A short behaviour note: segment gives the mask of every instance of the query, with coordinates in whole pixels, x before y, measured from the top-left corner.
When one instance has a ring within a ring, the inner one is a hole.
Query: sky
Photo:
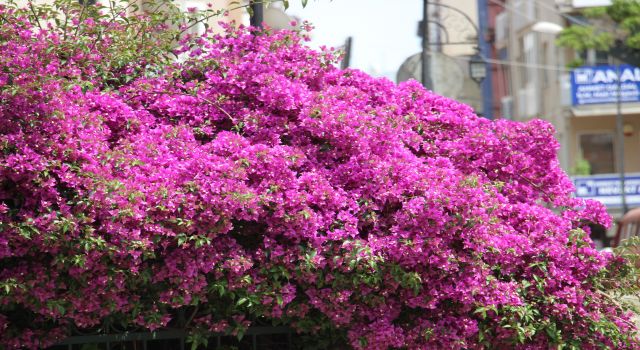
[[[286,13],[295,16],[312,23],[315,27],[310,45],[315,48],[323,45],[331,47],[341,47],[349,35],[353,37],[352,46],[351,67],[362,70],[374,76],[384,76],[395,81],[396,72],[405,59],[421,50],[420,39],[417,35],[418,22],[422,16],[422,0],[310,0],[304,9],[301,0],[290,0],[290,6]]]

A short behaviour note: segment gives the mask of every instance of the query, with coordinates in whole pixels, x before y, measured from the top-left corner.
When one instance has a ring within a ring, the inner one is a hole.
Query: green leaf
[[[245,333],[245,329],[242,328],[238,330],[237,334],[237,338],[238,340],[242,340],[242,337],[243,339]]]
[[[487,315],[487,310],[489,310],[485,307],[478,307],[474,312],[474,314],[478,314],[479,313],[482,317],[482,319],[486,319]]]
[[[57,304],[56,307],[59,313],[63,316],[66,312],[66,310],[64,306],[60,304]]]
[[[364,337],[360,337],[359,340],[359,345],[362,347],[366,347],[368,344],[368,342],[366,338]]]
[[[423,330],[422,334],[425,340],[425,341],[429,341],[433,335],[434,334],[434,330],[431,328],[427,328]]]

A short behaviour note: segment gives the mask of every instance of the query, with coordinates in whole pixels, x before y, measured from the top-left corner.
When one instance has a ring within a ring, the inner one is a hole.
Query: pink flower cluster
[[[36,348],[57,342],[75,329],[93,330],[108,322],[150,329],[182,326],[191,330],[239,333],[253,322],[276,319],[303,334],[340,336],[355,349],[473,349],[490,348],[545,349],[563,344],[569,348],[639,348],[628,316],[602,293],[602,279],[615,275],[621,261],[596,251],[588,237],[587,223],[610,224],[601,204],[572,198],[573,185],[558,165],[552,126],[540,120],[524,123],[478,118],[469,107],[427,91],[414,81],[398,85],[357,71],[334,69],[332,52],[316,52],[304,46],[302,35],[286,31],[270,34],[247,29],[231,30],[225,35],[198,39],[196,49],[184,48],[188,60],[165,67],[159,74],[141,74],[114,89],[97,72],[104,53],[98,45],[92,52],[63,57],[58,48],[66,41],[53,29],[41,30],[10,10],[1,8],[0,49],[0,346]],[[129,71],[144,71],[144,62]]]

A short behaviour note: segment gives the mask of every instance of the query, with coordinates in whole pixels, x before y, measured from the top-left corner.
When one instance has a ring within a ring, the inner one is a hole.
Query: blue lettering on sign
[[[575,177],[573,180],[576,190],[576,196],[581,198],[597,200],[608,206],[621,206],[621,182],[619,177],[609,175],[603,176],[595,176]],[[640,175],[636,174],[629,176],[628,174],[625,178],[625,190],[626,200],[628,205],[640,205]]]
[[[571,88],[573,105],[596,104],[617,103],[618,99],[618,91],[620,91],[620,102],[640,102],[640,68],[628,65],[620,65],[620,75],[618,83],[618,68],[615,66],[587,66],[574,69],[571,74]]]

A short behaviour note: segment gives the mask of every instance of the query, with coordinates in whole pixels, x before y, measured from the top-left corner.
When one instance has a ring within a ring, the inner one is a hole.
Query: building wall
[[[571,173],[585,156],[585,148],[591,148],[586,153],[593,159],[599,160],[601,164],[592,164],[591,171],[607,169],[613,174],[620,170],[617,148],[620,142],[624,142],[625,154],[624,160],[626,173],[640,173],[640,103],[622,104],[623,123],[629,135],[618,140],[616,132],[616,109],[614,104],[571,106],[568,62],[574,59],[577,54],[571,50],[555,47],[556,34],[537,33],[532,30],[533,24],[540,21],[552,22],[565,27],[571,24],[562,14],[573,14],[577,10],[572,8],[570,1],[557,2],[553,0],[505,0],[502,17],[509,16],[503,38],[497,38],[494,45],[496,50],[506,50],[509,69],[507,76],[513,104],[513,119],[523,121],[535,118],[545,119],[555,125],[557,138],[561,145],[558,156],[565,171]],[[613,206],[607,209],[616,218],[622,214],[618,207]],[[593,141],[589,135],[603,135],[610,135]],[[496,20],[496,28],[499,27],[500,20]],[[606,61],[590,63],[606,64]],[[499,71],[495,79],[499,81]]]
[[[471,19],[472,24],[467,23],[468,21],[453,11],[444,7],[440,7],[434,6],[435,16],[440,23],[447,28],[449,35],[451,41],[474,41],[475,31],[473,25],[478,26],[478,15],[477,0],[439,0],[434,2],[455,8],[459,10]],[[476,51],[476,43],[465,45],[447,45],[442,47],[442,53],[451,56],[468,56],[473,55]]]
[[[225,15],[213,18],[209,20],[210,28],[215,32],[222,32],[223,28],[218,24],[222,22],[227,23],[234,23],[237,25],[244,24],[248,24],[248,14],[244,8],[237,8],[238,4],[233,4],[233,0],[214,1],[208,0],[182,0],[187,7],[190,4],[196,4],[203,9],[207,8],[207,4],[212,4],[212,9],[216,10],[223,9],[233,9]]]
[[[470,106],[480,114],[483,110],[481,90],[478,85],[469,75],[469,58],[477,52],[478,16],[477,0],[431,0],[429,4],[429,14],[430,18],[429,31],[429,50],[434,58],[431,64],[431,72],[432,88],[435,92],[462,102]]]
[[[563,19],[555,6],[555,0],[505,0],[502,16],[506,18],[502,36],[498,35],[495,46],[496,50],[507,53],[499,56],[501,60],[506,61],[502,73],[496,74],[496,80],[507,81],[509,95],[505,95],[502,99],[510,99],[511,104],[501,103],[501,114],[510,115],[514,120],[525,121],[535,118],[547,120],[555,126],[557,139],[563,145],[568,143],[571,136],[567,126],[565,115],[566,105],[566,88],[565,84],[568,72],[564,64],[563,49],[556,47],[554,34],[542,33],[533,31],[533,25],[542,21],[557,23],[563,23]],[[558,154],[562,166],[566,171],[571,167],[571,156],[564,146]],[[510,114],[504,109],[510,104]]]
[[[614,135],[614,147],[620,140],[615,137],[616,129],[616,115],[601,115],[594,117],[571,117],[570,121],[571,141],[569,145],[571,155],[574,161],[572,166],[575,166],[575,160],[583,156],[580,147],[579,135],[585,134],[610,133]],[[634,114],[632,115],[625,115],[623,119],[623,124],[633,129],[633,133],[624,136],[625,159],[625,172],[640,172],[640,114]],[[614,159],[618,159],[615,147],[612,151],[614,155]]]
[[[172,3],[181,10],[185,11],[190,7],[194,7],[203,10],[208,8],[208,4],[212,4],[211,9],[215,10],[224,9],[230,9],[237,8],[233,10],[229,11],[227,15],[215,17],[211,18],[208,22],[211,29],[215,32],[222,32],[223,30],[219,23],[221,22],[241,24],[248,24],[248,16],[246,10],[243,8],[238,8],[238,4],[233,2],[235,0],[218,0],[214,1],[208,0],[177,0]],[[144,5],[145,0],[135,0],[138,4],[138,8],[142,11],[148,7]],[[54,0],[31,0],[35,3],[40,4],[52,4]],[[16,0],[17,6],[26,6],[30,0]],[[98,2],[104,3],[111,0],[96,0]]]
[[[217,1],[203,0],[174,0],[170,3],[182,12],[186,12],[190,9],[196,9],[196,11],[203,11],[207,10],[220,11],[228,10],[228,12],[215,16],[211,17],[208,21],[209,28],[215,33],[220,33],[225,30],[219,23],[234,23],[237,25],[244,24],[248,24],[248,15],[246,9],[242,8],[232,0],[221,0]],[[138,4],[142,12],[157,10],[156,2],[169,0],[135,0]],[[192,29],[193,32],[200,33],[204,32],[204,26],[200,26]],[[152,7],[146,4],[154,4]],[[97,0],[100,1],[107,1],[105,0]]]
[[[620,164],[618,154],[618,146],[622,140],[617,138],[616,127],[616,104],[597,104],[595,105],[573,106],[565,107],[566,118],[571,139],[567,147],[570,158],[570,169],[576,166],[578,160],[584,156],[580,146],[580,134],[606,132],[613,134],[614,143],[612,148],[615,160],[615,172],[619,171]],[[624,137],[624,167],[625,173],[635,173],[640,172],[640,103],[622,103],[621,108],[624,128],[627,132]],[[576,9],[572,7],[570,1],[565,1],[559,5],[560,12],[564,13],[575,14]],[[565,48],[562,53],[564,59],[568,62],[576,57],[577,53]],[[599,60],[592,62],[585,62],[589,65],[612,64],[616,62],[612,56],[603,61]],[[586,57],[596,58],[596,54],[592,53]],[[568,21],[564,21],[563,26],[569,25]]]

